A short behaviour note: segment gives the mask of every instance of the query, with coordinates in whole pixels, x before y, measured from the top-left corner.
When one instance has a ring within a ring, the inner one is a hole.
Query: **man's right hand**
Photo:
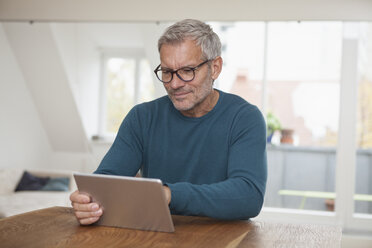
[[[70,196],[71,204],[74,210],[77,219],[81,225],[88,225],[97,222],[102,214],[103,214],[103,210],[102,209],[97,203],[93,203],[90,196],[85,194],[80,193],[77,189],[76,191],[71,194]]]

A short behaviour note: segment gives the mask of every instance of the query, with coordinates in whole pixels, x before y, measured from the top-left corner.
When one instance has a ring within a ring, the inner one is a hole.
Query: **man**
[[[172,214],[198,215],[224,219],[246,219],[259,215],[263,202],[267,175],[266,160],[266,129],[264,120],[259,110],[254,106],[237,96],[214,89],[212,84],[218,77],[222,69],[221,46],[219,38],[207,24],[196,20],[183,20],[169,27],[158,41],[161,64],[154,70],[158,78],[163,83],[168,95],[147,103],[139,104],[132,109],[122,123],[114,143],[94,173],[133,176],[141,169],[142,177],[157,178],[163,180],[165,193]],[[81,224],[90,224],[96,222],[103,213],[102,208],[96,203],[90,203],[90,197],[76,191],[70,197],[77,218]]]

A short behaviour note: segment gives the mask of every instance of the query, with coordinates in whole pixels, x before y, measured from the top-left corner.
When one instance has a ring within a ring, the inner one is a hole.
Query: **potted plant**
[[[273,136],[274,132],[278,130],[279,132],[281,129],[281,125],[279,120],[272,112],[268,112],[266,117],[267,131],[267,142],[270,143]]]

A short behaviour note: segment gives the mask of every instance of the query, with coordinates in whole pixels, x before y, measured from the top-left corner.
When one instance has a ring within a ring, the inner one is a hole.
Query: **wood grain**
[[[176,233],[166,233],[99,226],[80,226],[74,217],[72,208],[55,207],[18,215],[0,220],[0,246],[4,248],[31,247],[41,248],[46,247],[87,247],[91,248],[100,247],[196,247],[225,247],[229,248],[244,247],[340,247],[341,237],[341,229],[334,227],[307,225],[279,224],[247,221],[224,221],[203,217],[179,216],[172,216],[176,230]]]

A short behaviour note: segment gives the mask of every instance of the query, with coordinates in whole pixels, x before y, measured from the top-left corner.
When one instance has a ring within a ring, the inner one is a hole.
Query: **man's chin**
[[[192,109],[192,106],[190,106],[182,104],[178,104],[173,102],[174,107],[179,111],[187,111]]]
[[[185,100],[183,101],[178,101],[174,99],[171,99],[174,107],[179,111],[187,111],[192,109],[193,108],[192,104],[191,104]]]

